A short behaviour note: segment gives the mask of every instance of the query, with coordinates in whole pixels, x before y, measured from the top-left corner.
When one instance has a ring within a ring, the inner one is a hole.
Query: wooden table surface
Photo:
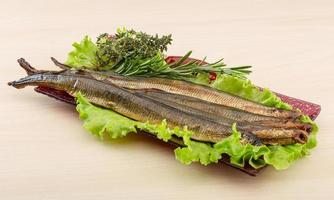
[[[296,0],[268,1],[264,0],[246,1],[162,1],[156,0],[139,2],[111,1],[71,1],[67,0],[47,1],[30,1],[2,0],[0,8],[0,47],[1,51],[0,118],[0,199],[130,199],[316,199],[334,199],[334,133],[332,128],[334,117],[334,2],[317,0],[312,1]],[[255,84],[292,96],[320,104],[323,110],[316,121],[320,127],[318,147],[312,151],[312,155],[297,162],[289,170],[277,171],[269,167],[259,176],[255,178],[225,166],[219,165],[204,167],[197,164],[185,166],[175,160],[172,148],[145,136],[133,135],[123,139],[111,142],[102,142],[87,133],[82,126],[74,107],[35,93],[31,87],[20,91],[7,86],[7,82],[26,75],[16,62],[16,58],[23,57],[41,69],[56,69],[49,60],[50,55],[65,61],[68,52],[72,49],[71,43],[80,40],[85,34],[95,38],[99,33],[114,32],[116,28],[123,26],[152,33],[167,34],[172,32],[174,40],[168,51],[168,55],[180,55],[193,49],[193,56],[199,58],[206,56],[210,62],[223,56],[229,65],[252,65],[254,72],[250,77]]]

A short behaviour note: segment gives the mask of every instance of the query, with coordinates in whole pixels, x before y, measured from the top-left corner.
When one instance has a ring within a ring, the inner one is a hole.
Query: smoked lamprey
[[[231,119],[222,119],[218,121],[206,114],[201,114],[202,111],[180,105],[174,102],[164,101],[160,101],[142,94],[121,88],[117,85],[110,81],[109,75],[107,81],[98,79],[87,72],[83,73],[79,70],[45,71],[40,71],[36,70],[30,66],[22,65],[29,75],[17,81],[10,82],[9,84],[17,88],[21,88],[28,85],[37,86],[45,86],[65,91],[74,96],[77,92],[81,92],[93,103],[113,110],[125,116],[138,121],[145,122],[158,123],[164,119],[168,121],[170,126],[186,126],[195,133],[192,138],[196,140],[216,143],[230,135]],[[308,137],[308,133],[302,129],[292,128],[288,129],[279,127],[270,127],[258,124],[252,125],[248,123],[240,122],[239,128],[243,133],[244,138],[248,143],[255,144],[280,144],[305,143]],[[234,105],[246,102],[245,105],[252,105],[252,102],[233,96],[234,99],[226,98],[222,104]],[[179,88],[169,82],[169,88]],[[220,94],[216,90],[212,90],[219,96],[224,96],[224,93]],[[197,91],[196,89],[189,89],[194,86],[189,84],[187,89]],[[232,104],[224,102],[230,100],[234,102]],[[205,88],[206,91],[210,92],[210,88]],[[145,85],[146,79],[141,81]],[[261,105],[265,111],[267,107]],[[278,113],[285,113],[278,109]],[[131,89],[138,89],[136,86]],[[122,80],[119,75],[118,80]],[[161,81],[158,79],[153,82]],[[262,139],[261,143],[258,138]],[[235,108],[240,110],[240,107]]]

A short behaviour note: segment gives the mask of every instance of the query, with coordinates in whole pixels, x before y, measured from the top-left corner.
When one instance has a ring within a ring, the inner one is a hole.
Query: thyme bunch
[[[153,36],[142,32],[137,32],[133,30],[128,30],[124,29],[118,29],[115,35],[110,35],[107,33],[100,35],[97,39],[97,45],[98,49],[97,54],[101,66],[107,65],[111,63],[117,63],[123,60],[130,60],[151,58],[160,53],[167,50],[167,46],[172,42],[171,35],[159,37],[157,34]]]

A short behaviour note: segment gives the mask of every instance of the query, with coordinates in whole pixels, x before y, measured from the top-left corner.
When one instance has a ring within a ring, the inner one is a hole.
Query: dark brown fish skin
[[[263,116],[280,118],[287,119],[295,119],[299,117],[302,113],[294,110],[290,111],[269,107],[247,100],[241,98],[203,85],[194,84],[189,82],[184,81],[174,80],[159,78],[155,78],[127,77],[108,72],[99,72],[87,70],[81,70],[81,74],[88,74],[96,79],[100,80],[104,80],[114,84],[120,87],[130,89],[155,89],[164,91],[170,93],[178,94],[192,97],[200,99],[225,106],[234,108],[252,113]]]
[[[143,96],[147,95],[149,98],[158,100],[160,102],[167,105],[178,109],[191,115],[203,117],[221,124],[225,126],[232,127],[233,123],[237,122],[239,130],[245,132],[249,132],[255,135],[262,140],[263,138],[266,142],[269,138],[271,143],[263,143],[266,144],[274,144],[272,143],[289,144],[297,142],[301,143],[305,143],[308,139],[308,135],[306,131],[297,129],[295,125],[290,126],[288,124],[276,122],[272,122],[271,124],[251,123],[246,121],[234,120],[227,118],[223,116],[219,116],[215,115],[217,113],[209,113],[201,110],[209,105],[202,103],[201,106],[196,109],[185,104],[179,104],[179,101],[175,101],[183,95],[179,95],[171,94],[175,98],[173,99],[166,98],[167,95],[164,93],[156,93],[160,95],[154,95],[152,96],[148,95],[147,91],[135,90],[137,94]],[[222,111],[226,112],[229,110],[225,109]],[[190,97],[185,98],[190,101]],[[288,126],[289,129],[285,128]],[[300,123],[301,125],[305,125]]]
[[[189,130],[194,132],[192,138],[200,141],[217,142],[227,137],[231,134],[231,128],[206,119],[188,114],[176,109],[145,97],[140,97],[124,89],[118,87],[112,84],[81,76],[77,76],[66,71],[62,71],[60,72],[45,72],[35,73],[28,76],[17,81],[10,82],[9,85],[18,88],[22,88],[29,85],[32,86],[44,86],[65,91],[74,96],[79,91],[92,103],[111,109],[127,117],[142,122],[159,123],[164,119],[168,120],[168,125],[172,127],[179,126],[187,126]],[[249,133],[243,133],[243,138],[247,139],[249,143],[256,145],[261,144],[260,140],[255,136]]]
[[[227,120],[235,122],[244,123],[250,123],[254,125],[258,125],[270,127],[283,128],[294,128],[306,130],[307,128],[311,128],[307,124],[294,121],[290,119],[284,119],[259,115],[247,112],[237,109],[205,101],[195,98],[187,96],[176,94],[166,92],[153,89],[143,89],[141,90],[133,90],[139,93],[144,94],[152,98],[159,99],[159,101],[169,102],[173,104],[180,105],[185,107],[189,107],[194,109],[199,110],[206,115],[214,115],[214,118],[219,119]]]

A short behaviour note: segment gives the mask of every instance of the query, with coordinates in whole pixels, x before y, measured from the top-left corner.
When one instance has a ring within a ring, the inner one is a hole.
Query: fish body
[[[141,90],[134,90],[138,93],[143,94],[150,97],[154,99],[159,99],[159,101],[168,102],[174,105],[179,105],[180,108],[191,108],[200,111],[203,115],[210,116],[218,120],[220,119],[225,121],[227,120],[233,123],[236,122],[244,124],[260,125],[264,126],[280,128],[297,128],[305,130],[310,127],[306,124],[298,122],[292,119],[286,119],[264,116],[252,113],[246,112],[242,110],[213,103],[205,101],[200,99],[182,95],[177,94],[169,93],[163,91],[148,89],[143,89]]]
[[[21,88],[28,85],[49,87],[60,90],[65,91],[73,96],[79,91],[92,103],[107,108],[111,109],[129,118],[142,122],[159,123],[166,118],[170,127],[180,126],[187,126],[190,130],[194,132],[192,138],[196,140],[216,143],[227,137],[231,134],[231,125],[237,121],[238,128],[242,133],[243,139],[249,143],[256,144],[261,144],[261,140],[264,144],[290,144],[298,142],[304,144],[307,140],[308,134],[303,126],[292,121],[297,114],[294,112],[280,111],[281,115],[278,117],[260,114],[266,112],[271,108],[262,105],[258,109],[265,107],[261,112],[255,113],[240,106],[232,107],[238,103],[242,104],[246,100],[232,96],[225,99],[226,105],[204,100],[209,98],[200,99],[206,96],[202,93],[207,89],[208,95],[217,94],[215,89],[213,93],[208,92],[210,88],[193,86],[186,82],[162,79],[150,78],[130,78],[108,73],[94,72],[90,72],[86,70],[70,70],[66,69],[61,71],[42,71],[36,70],[26,63],[20,62],[21,66],[27,71],[28,76],[17,81],[10,82],[9,84],[17,88]],[[243,105],[258,105],[253,102],[247,102]],[[233,97],[235,102],[229,103],[228,99]],[[187,87],[178,87],[184,83]],[[186,88],[190,88],[188,94]],[[185,94],[178,94],[183,91]],[[162,86],[162,90],[157,87]],[[221,95],[224,97],[225,93]]]
[[[309,127],[308,124],[304,124],[296,122],[287,122],[270,120],[266,121],[257,121],[251,122],[246,119],[242,120],[235,118],[232,119],[227,116],[225,116],[225,112],[233,112],[229,114],[234,116],[234,112],[239,112],[232,109],[228,107],[226,108],[221,108],[221,105],[215,104],[212,106],[216,109],[211,112],[207,112],[207,108],[211,107],[210,103],[190,97],[162,92],[153,90],[154,91],[136,90],[137,95],[147,96],[152,99],[156,99],[158,101],[162,103],[178,109],[189,114],[206,118],[229,127],[231,127],[233,123],[238,123],[238,130],[251,133],[255,135],[262,140],[264,140],[266,144],[289,144],[294,143],[297,141],[301,143],[306,142],[303,140],[307,140],[308,134],[305,130]],[[247,113],[238,113],[237,115],[243,116]],[[195,105],[188,103],[192,101],[197,103]],[[218,111],[223,115],[216,115]],[[253,116],[249,116],[250,118]]]

